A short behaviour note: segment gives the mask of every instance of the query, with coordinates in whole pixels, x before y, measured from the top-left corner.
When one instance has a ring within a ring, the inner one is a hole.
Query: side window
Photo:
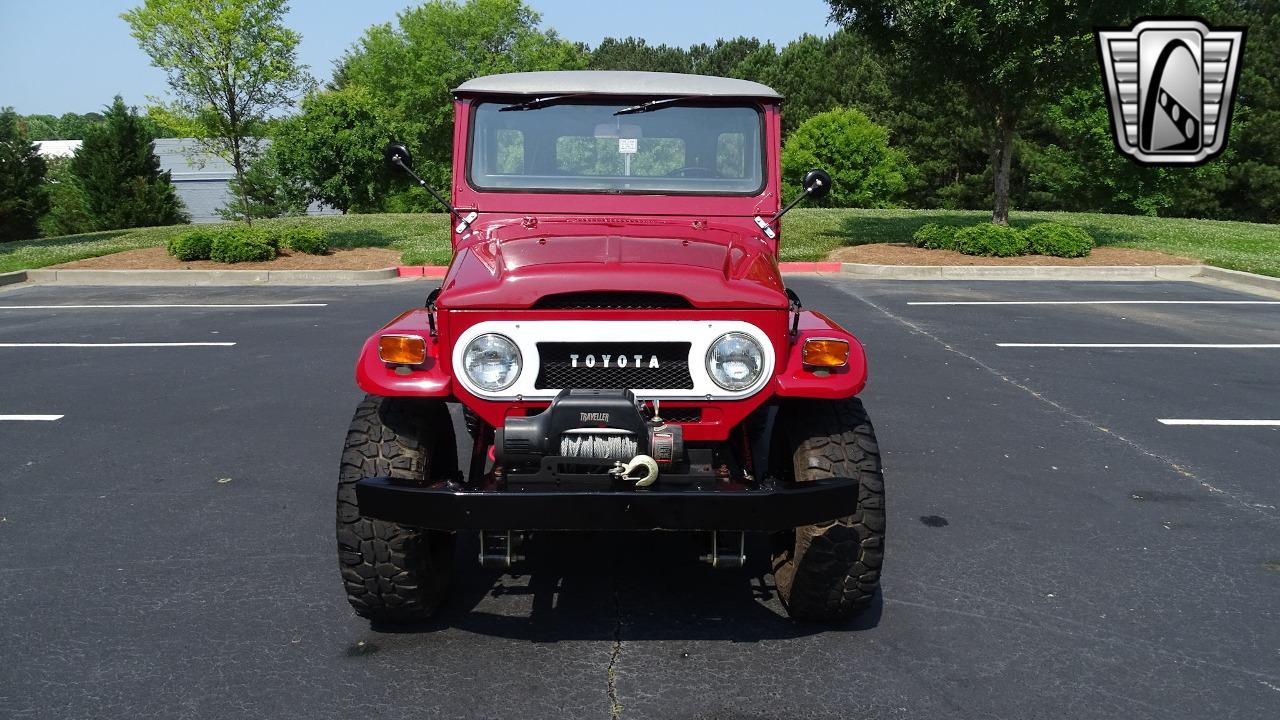
[[[747,174],[745,149],[746,139],[742,133],[723,133],[718,135],[716,149],[716,168],[720,177],[727,178],[745,178]]]
[[[510,129],[498,129],[496,133],[496,174],[525,174],[524,137],[523,131]]]

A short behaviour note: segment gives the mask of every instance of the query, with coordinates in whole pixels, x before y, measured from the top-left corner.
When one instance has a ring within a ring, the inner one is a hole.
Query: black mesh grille
[[[534,387],[541,389],[691,389],[693,385],[688,366],[689,342],[545,342],[537,344],[542,364]]]
[[[687,309],[691,307],[687,300],[679,296],[665,293],[637,292],[584,292],[548,295],[541,298],[534,304],[533,309],[570,309],[603,310],[660,309]]]

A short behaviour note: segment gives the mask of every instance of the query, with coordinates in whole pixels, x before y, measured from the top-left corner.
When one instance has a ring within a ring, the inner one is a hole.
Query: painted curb
[[[399,277],[395,268],[354,271],[330,270],[102,270],[80,269],[38,269],[26,271],[26,280],[40,284],[80,285],[194,286],[225,286],[271,284],[319,285],[332,284],[355,284],[391,280]]]
[[[1197,265],[1124,266],[909,266],[842,263],[840,273],[870,279],[923,280],[1060,280],[1083,281],[1159,280],[1188,280],[1201,276],[1205,266]]]
[[[811,273],[815,272],[824,273],[833,273],[840,272],[842,268],[842,263],[833,261],[816,261],[814,262],[783,262],[779,263],[780,271],[784,273]]]
[[[1203,266],[1203,272],[1199,275],[1201,279],[1221,281],[1280,293],[1280,278],[1260,275],[1251,273],[1208,266]]]

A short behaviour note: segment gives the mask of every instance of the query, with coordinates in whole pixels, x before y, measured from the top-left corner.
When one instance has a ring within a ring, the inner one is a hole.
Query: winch
[[[642,456],[650,456],[659,469],[667,469],[684,457],[682,429],[679,425],[668,425],[655,413],[647,419],[643,404],[628,390],[566,389],[557,395],[546,410],[533,416],[507,418],[503,427],[495,431],[495,461],[508,466],[540,463],[544,457],[557,456],[566,459],[612,460],[625,464]]]

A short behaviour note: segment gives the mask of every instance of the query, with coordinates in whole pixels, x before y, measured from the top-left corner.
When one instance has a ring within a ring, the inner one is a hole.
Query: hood
[[[483,238],[460,249],[446,277],[438,304],[443,309],[529,308],[546,295],[609,292],[653,292],[682,296],[692,307],[707,309],[785,309],[788,305],[775,257],[768,246],[758,238],[731,228],[701,228],[690,234],[689,223],[670,222],[616,228],[617,233],[560,234],[565,228],[543,223],[543,232],[515,224],[488,229]]]

